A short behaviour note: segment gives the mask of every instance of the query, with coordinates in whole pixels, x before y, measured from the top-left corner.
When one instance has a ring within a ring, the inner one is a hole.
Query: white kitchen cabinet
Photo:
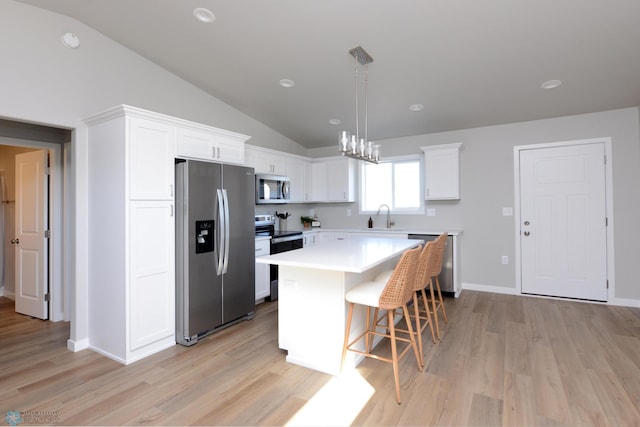
[[[174,246],[175,234],[174,229],[173,202],[163,201],[130,201],[130,272],[129,293],[130,301],[128,317],[130,321],[130,330],[129,351],[132,353],[170,337],[172,342],[175,331],[174,315],[175,305],[175,259]]]
[[[307,190],[306,184],[307,176],[307,171],[310,167],[310,162],[297,158],[287,157],[285,161],[286,163],[286,174],[290,179],[290,203],[300,203],[310,201],[310,194]]]
[[[263,302],[265,298],[270,295],[270,268],[269,264],[264,264],[255,262],[255,299],[256,303]],[[270,255],[270,241],[266,238],[261,240],[256,240],[255,245],[255,254],[256,258],[262,256]]]
[[[329,202],[355,202],[355,166],[353,160],[345,157],[336,159],[327,161],[327,183],[328,193],[327,198]]]
[[[425,200],[450,200],[459,199],[459,151],[462,145],[459,142],[454,144],[449,144],[419,147],[424,151],[425,167]]]
[[[85,120],[88,127],[88,174],[91,191],[88,195],[88,205],[92,214],[88,224],[89,264],[88,294],[89,298],[89,347],[126,365],[175,344],[175,225],[173,192],[174,174],[175,126],[163,116],[126,106],[120,106]]]
[[[311,164],[312,196],[312,201],[319,202],[355,202],[355,165],[353,160],[345,157],[336,157],[338,158],[317,159]]]
[[[311,187],[311,201],[318,202],[322,202],[327,201],[328,197],[327,184],[327,166],[325,162],[313,161],[310,167]]]
[[[129,168],[130,185],[129,190],[129,198],[133,200],[172,200],[174,188],[174,167],[175,127],[170,125],[138,117],[130,117],[128,125],[128,139],[136,143],[128,145],[128,149],[130,157]]]
[[[245,165],[245,150],[244,143],[248,138],[247,136],[214,128],[205,127],[201,128],[193,128],[180,126],[177,130],[177,144],[176,151],[178,157],[217,162],[238,164]]]
[[[306,247],[315,245],[319,243],[319,233],[317,232],[303,232],[303,247]]]
[[[285,158],[282,154],[270,150],[252,146],[245,146],[245,165],[254,168],[256,173],[262,173],[278,175],[287,175]]]

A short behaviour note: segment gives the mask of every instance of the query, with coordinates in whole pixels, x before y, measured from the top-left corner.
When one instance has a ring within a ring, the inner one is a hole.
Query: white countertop
[[[303,233],[320,232],[333,232],[356,233],[377,233],[410,234],[435,235],[439,235],[446,232],[450,235],[459,235],[463,233],[463,230],[459,229],[437,229],[391,228],[390,229],[384,228],[342,228],[344,229],[332,228],[317,227],[315,228],[308,228],[300,229]]]
[[[420,240],[375,238],[362,237],[343,240],[332,241],[295,250],[256,258],[256,262],[284,266],[291,266],[326,270],[361,273],[396,256],[404,251],[421,243]]]

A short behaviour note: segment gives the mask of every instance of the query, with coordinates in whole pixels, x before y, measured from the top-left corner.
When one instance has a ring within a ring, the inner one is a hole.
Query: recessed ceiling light
[[[551,89],[556,88],[562,84],[563,83],[559,80],[548,80],[541,84],[541,88],[546,89]]]
[[[281,79],[279,82],[280,85],[286,88],[294,87],[295,83],[293,80],[289,79]]]
[[[329,122],[331,125],[339,125],[341,122],[341,120],[337,119],[330,119]]]
[[[63,45],[69,48],[74,49],[78,48],[80,44],[80,41],[78,37],[74,33],[68,32],[64,34],[63,33],[62,39],[61,37]]]
[[[414,104],[409,107],[410,110],[415,112],[420,111],[424,108],[424,105],[420,104]]]
[[[204,23],[210,23],[214,21],[215,19],[215,15],[208,9],[199,7],[194,9],[193,14],[195,18]]]

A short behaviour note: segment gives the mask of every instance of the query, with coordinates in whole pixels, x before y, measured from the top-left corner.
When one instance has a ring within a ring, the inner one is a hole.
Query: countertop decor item
[[[306,216],[300,216],[301,222],[305,228],[310,228],[314,219],[310,217]]]
[[[355,120],[356,126],[355,133],[347,131],[342,131],[339,138],[339,150],[342,155],[377,164],[379,161],[380,145],[375,144],[368,139],[368,64],[373,62],[373,58],[360,46],[350,50],[349,53],[355,58],[355,70],[354,74],[355,86]],[[358,93],[358,62],[364,67],[365,76],[364,80],[365,100],[364,129],[364,138],[360,138],[359,126]]]

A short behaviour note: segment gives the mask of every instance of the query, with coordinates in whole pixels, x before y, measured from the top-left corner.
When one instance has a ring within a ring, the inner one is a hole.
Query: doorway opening
[[[47,210],[39,213],[48,216],[48,253],[45,260],[48,268],[45,278],[48,286],[47,319],[53,321],[69,321],[71,317],[71,297],[72,287],[71,260],[69,256],[71,215],[72,211],[70,203],[71,185],[71,147],[72,131],[70,130],[0,119],[0,170],[4,170],[4,187],[0,186],[1,198],[5,203],[0,204],[0,217],[2,228],[0,260],[2,267],[0,285],[0,296],[16,300],[16,277],[15,258],[16,246],[15,225],[16,221],[15,188],[16,177],[15,164],[16,156],[25,153],[41,151],[47,154],[49,158],[48,174],[50,202],[39,206],[38,210]]]

